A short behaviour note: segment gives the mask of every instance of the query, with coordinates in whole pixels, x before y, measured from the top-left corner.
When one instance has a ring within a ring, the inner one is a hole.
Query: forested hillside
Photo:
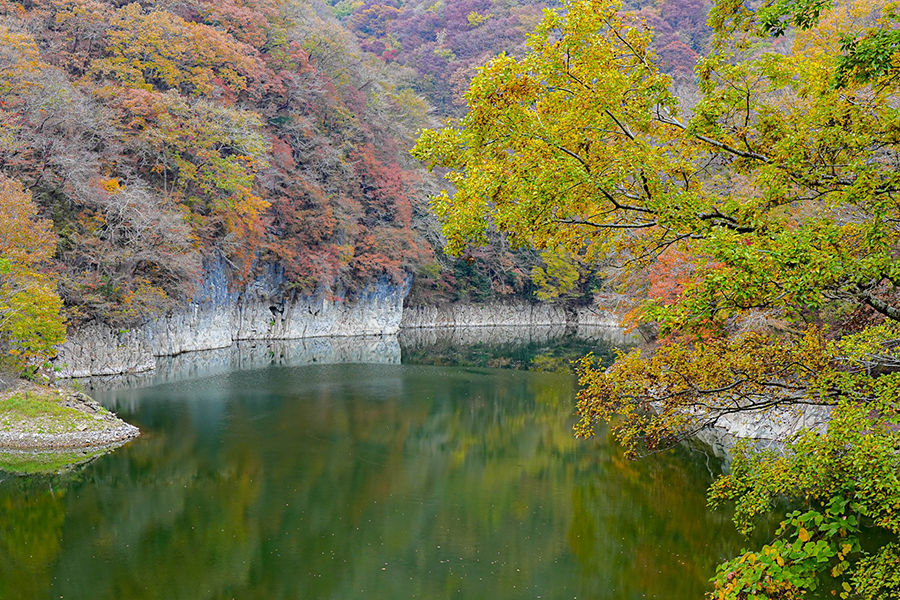
[[[525,51],[526,39],[543,17],[543,9],[561,7],[560,2],[533,0],[371,0],[364,1],[328,0],[335,15],[341,18],[346,27],[357,35],[363,48],[381,57],[388,63],[397,63],[415,69],[418,76],[414,85],[417,91],[427,96],[442,115],[461,116],[465,111],[464,93],[477,70],[498,53],[521,54]],[[622,4],[633,22],[653,29],[656,49],[663,69],[675,77],[693,80],[693,68],[697,57],[707,46],[711,30],[705,25],[709,4],[704,0],[636,0]]]
[[[496,53],[522,53],[527,35],[541,19],[546,3],[478,0],[452,2],[322,3],[318,0],[251,0],[120,3],[98,0],[43,0],[0,3],[0,167],[3,219],[25,235],[41,251],[19,261],[13,250],[23,242],[4,238],[3,289],[0,304],[9,349],[18,355],[42,355],[61,339],[56,288],[70,326],[96,319],[127,328],[183,304],[193,293],[206,261],[226,261],[236,290],[264,264],[280,264],[291,289],[306,293],[347,293],[373,281],[403,282],[415,272],[414,301],[483,300],[508,294],[533,300],[537,283],[555,291],[543,297],[590,299],[599,282],[588,267],[578,271],[566,257],[523,250],[512,252],[502,234],[458,260],[442,255],[442,242],[426,204],[438,181],[420,169],[407,153],[418,130],[442,116],[460,116],[464,110],[463,93],[477,69]],[[662,67],[688,82],[696,55],[708,42],[704,3],[667,0],[655,6],[641,1],[627,6],[634,23],[655,27]]]
[[[0,165],[4,179],[3,216],[21,225],[23,216],[11,213],[27,198],[34,199],[41,235],[55,236],[53,261],[31,261],[32,271],[57,284],[70,325],[94,317],[124,327],[156,315],[190,297],[205,260],[221,257],[229,264],[237,287],[259,262],[280,262],[292,286],[301,291],[349,290],[379,278],[402,282],[413,266],[429,256],[430,248],[413,229],[414,211],[423,210],[420,173],[406,152],[413,134],[427,121],[427,103],[408,88],[412,74],[364,53],[330,14],[304,2],[205,2],[124,4],[89,0],[24,2],[3,2],[0,29]],[[15,296],[24,279],[7,277],[5,316],[19,321],[24,298]],[[6,247],[3,255],[20,264]]]

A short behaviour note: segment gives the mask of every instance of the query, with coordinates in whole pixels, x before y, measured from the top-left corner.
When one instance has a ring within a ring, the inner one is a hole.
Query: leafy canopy
[[[884,279],[900,281],[891,224],[897,217],[897,172],[878,166],[900,122],[885,93],[858,85],[854,92],[829,87],[835,61],[823,54],[765,55],[758,60],[733,62],[726,55],[709,58],[701,65],[703,96],[690,121],[682,120],[667,77],[654,65],[647,32],[629,25],[608,2],[571,3],[566,17],[551,12],[532,39],[532,50],[522,61],[500,56],[484,68],[468,92],[469,113],[456,128],[424,131],[413,153],[431,166],[447,167],[457,192],[438,196],[433,205],[443,224],[451,254],[484,242],[491,226],[507,232],[514,244],[561,250],[591,258],[612,253],[630,270],[648,265],[667,247],[689,247],[697,262],[697,274],[677,304],[646,307],[647,315],[660,321],[667,331],[722,325],[733,316],[752,308],[793,310],[819,307],[834,297],[870,304],[882,312],[898,314],[870,292]]]

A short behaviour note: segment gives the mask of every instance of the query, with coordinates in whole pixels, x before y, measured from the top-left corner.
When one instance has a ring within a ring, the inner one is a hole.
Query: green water
[[[628,462],[604,433],[589,442],[572,438],[575,381],[571,374],[452,366],[338,364],[233,371],[199,379],[95,393],[99,400],[145,432],[138,440],[68,476],[22,478],[0,475],[0,599],[17,599],[370,599],[700,599],[718,562],[737,553],[742,543],[725,512],[710,512],[705,505],[705,492],[715,468],[703,454],[680,450],[637,462]]]

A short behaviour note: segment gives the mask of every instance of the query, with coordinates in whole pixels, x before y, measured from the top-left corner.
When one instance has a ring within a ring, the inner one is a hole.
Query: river
[[[576,383],[566,360],[592,347],[607,361],[618,340],[530,334],[532,338],[493,343],[421,338],[402,341],[332,341],[312,359],[290,346],[223,351],[187,366],[170,365],[156,374],[96,383],[92,395],[144,431],[142,438],[65,475],[17,477],[0,473],[0,598],[5,599],[410,599],[631,599],[700,600],[718,564],[748,543],[736,534],[728,512],[708,510],[704,493],[721,466],[703,452],[684,448],[638,461],[627,461],[602,427],[594,440],[576,440],[572,434]]]

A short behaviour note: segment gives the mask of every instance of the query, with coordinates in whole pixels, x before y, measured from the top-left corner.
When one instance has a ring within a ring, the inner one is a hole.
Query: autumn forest
[[[516,0],[0,0],[0,345],[3,371],[53,379],[49,360],[70,331],[97,322],[120,334],[188,306],[212,265],[225,272],[229,291],[246,289],[266,272],[280,273],[278,296],[350,300],[375,284],[401,290],[409,305],[555,302],[569,310],[605,303],[643,343],[603,363],[589,354],[578,363],[577,437],[608,433],[627,458],[653,456],[726,422],[750,429],[786,416],[801,424],[811,413],[824,415],[816,427],[799,426],[767,450],[742,441],[729,450],[730,468],[711,485],[708,505],[730,509],[739,533],[750,535],[774,513],[781,524],[762,533],[767,541],[722,562],[711,578],[711,598],[742,600],[817,598],[823,589],[846,600],[900,598],[900,170],[900,8],[878,0],[567,0],[555,2]]]
[[[443,256],[440,232],[428,209],[428,200],[442,185],[407,154],[419,129],[463,114],[462,94],[477,68],[498,52],[523,52],[526,36],[541,19],[544,4],[478,0],[374,4],[344,0],[329,6],[309,1],[162,2],[51,1],[3,3],[0,93],[3,222],[23,238],[3,237],[3,250],[17,274],[4,285],[8,340],[22,357],[39,356],[61,340],[64,332],[53,316],[60,308],[69,325],[96,319],[126,328],[185,303],[208,260],[222,258],[237,288],[265,264],[279,264],[292,288],[303,293],[348,293],[372,280],[403,282],[416,273],[414,293],[421,299],[483,299],[495,295],[535,296],[531,273],[542,258],[524,249],[513,253],[502,238],[459,259]],[[671,2],[657,7],[630,7],[659,31],[660,56],[674,75],[688,78],[697,54],[709,40],[701,3]],[[582,275],[580,293],[590,293],[591,278]]]

